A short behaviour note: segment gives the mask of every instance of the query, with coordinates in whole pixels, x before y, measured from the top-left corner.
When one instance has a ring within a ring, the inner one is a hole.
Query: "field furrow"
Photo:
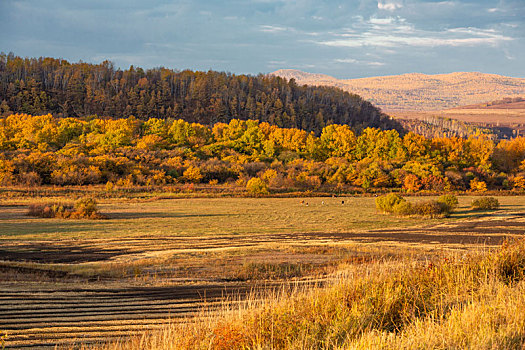
[[[194,315],[204,308],[211,311],[220,307],[225,295],[234,299],[250,290],[247,285],[218,286],[214,285],[197,287],[191,285],[166,288],[113,289],[37,291],[0,291],[0,329],[8,334],[6,349],[27,348],[44,349],[59,345],[66,345],[80,342],[85,343],[104,341],[110,339],[124,338],[148,330],[160,328],[168,323],[179,322],[184,318]]]

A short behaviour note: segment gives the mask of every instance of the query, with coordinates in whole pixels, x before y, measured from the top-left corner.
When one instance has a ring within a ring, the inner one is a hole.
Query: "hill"
[[[508,97],[501,100],[492,101],[490,102],[472,105],[458,107],[455,109],[501,109],[510,110],[525,109],[525,99],[521,97],[516,97],[512,98]]]
[[[127,117],[132,115],[140,119],[156,118],[167,119],[177,119],[209,125],[234,119],[255,119],[281,127],[298,128],[319,133],[324,126],[335,123],[349,125],[356,131],[369,127],[401,130],[401,127],[369,102],[356,95],[331,87],[300,86],[279,77],[263,75],[253,76],[211,71],[206,72],[178,71],[162,68],[146,70],[132,66],[127,70],[116,69],[109,60],[100,64],[72,63],[62,59],[46,58],[23,58],[12,55],[0,54],[0,114],[25,113],[34,115],[51,113],[56,116],[84,117],[93,115],[113,117]]]
[[[499,99],[517,97],[525,95],[525,79],[508,77],[492,74],[487,74],[475,72],[459,72],[447,74],[430,75],[414,73],[392,76],[388,76],[353,79],[337,79],[328,75],[307,73],[296,70],[279,70],[271,74],[289,79],[293,78],[299,84],[333,86],[359,95],[388,112],[399,111],[441,110],[460,106],[476,104]]]

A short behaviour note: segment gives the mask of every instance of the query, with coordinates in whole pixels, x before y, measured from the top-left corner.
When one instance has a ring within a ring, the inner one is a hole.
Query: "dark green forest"
[[[234,119],[247,120],[257,120],[281,127],[303,129],[319,135],[326,125],[335,124],[349,125],[354,131],[359,132],[368,127],[403,130],[399,124],[384,114],[377,108],[357,95],[347,93],[337,88],[304,86],[297,85],[293,79],[289,81],[279,77],[264,75],[250,76],[211,71],[206,72],[178,71],[164,68],[144,69],[132,66],[126,70],[116,68],[109,60],[98,64],[82,63],[71,63],[65,60],[46,57],[34,58],[24,58],[2,53],[0,57],[0,114],[24,113],[33,115],[52,114],[58,117],[85,117],[95,115],[105,117],[135,117],[144,120],[151,118],[168,119],[182,119],[186,121],[209,125]]]

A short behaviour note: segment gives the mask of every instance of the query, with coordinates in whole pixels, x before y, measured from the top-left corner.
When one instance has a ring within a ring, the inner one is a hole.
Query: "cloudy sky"
[[[99,62],[108,59],[123,69],[132,65],[148,68],[161,66],[176,69],[218,70],[236,73],[266,73],[282,68],[294,68],[310,72],[323,73],[340,78],[350,78],[418,72],[430,74],[458,71],[478,71],[525,78],[525,0],[458,0],[444,1],[422,0],[233,0],[8,0],[0,0],[0,51],[31,57],[48,56],[59,57],[74,61]]]

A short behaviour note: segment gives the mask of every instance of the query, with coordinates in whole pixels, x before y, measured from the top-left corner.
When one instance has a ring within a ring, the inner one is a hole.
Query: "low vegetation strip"
[[[130,117],[126,119],[102,119],[57,118],[50,115],[33,116],[16,114],[0,118],[0,186],[13,186],[7,195],[14,196],[24,186],[44,192],[49,190],[41,185],[76,186],[98,185],[99,195],[109,197],[119,193],[136,191],[138,186],[143,186],[148,191],[165,188],[159,195],[192,193],[200,188],[208,195],[226,192],[232,194],[276,194],[311,191],[320,193],[363,192],[378,192],[395,189],[410,193],[441,193],[451,191],[481,192],[499,190],[519,192],[525,190],[525,138],[521,137],[497,142],[486,135],[471,135],[467,139],[455,137],[437,137],[427,138],[410,132],[406,133],[369,127],[362,130],[356,130],[344,124],[329,124],[314,134],[295,128],[282,128],[255,120],[234,119],[229,122],[211,125],[192,123],[181,120],[150,119],[143,121]]]
[[[507,242],[497,251],[460,256],[444,256],[442,260],[424,264],[407,261],[400,263],[384,262],[353,270],[336,278],[330,287],[312,288],[290,294],[275,295],[246,309],[234,310],[221,316],[182,325],[172,325],[160,332],[150,332],[126,342],[106,344],[102,349],[262,349],[357,349],[380,348],[386,349],[457,348],[486,349],[522,349],[525,345],[525,240]]]

